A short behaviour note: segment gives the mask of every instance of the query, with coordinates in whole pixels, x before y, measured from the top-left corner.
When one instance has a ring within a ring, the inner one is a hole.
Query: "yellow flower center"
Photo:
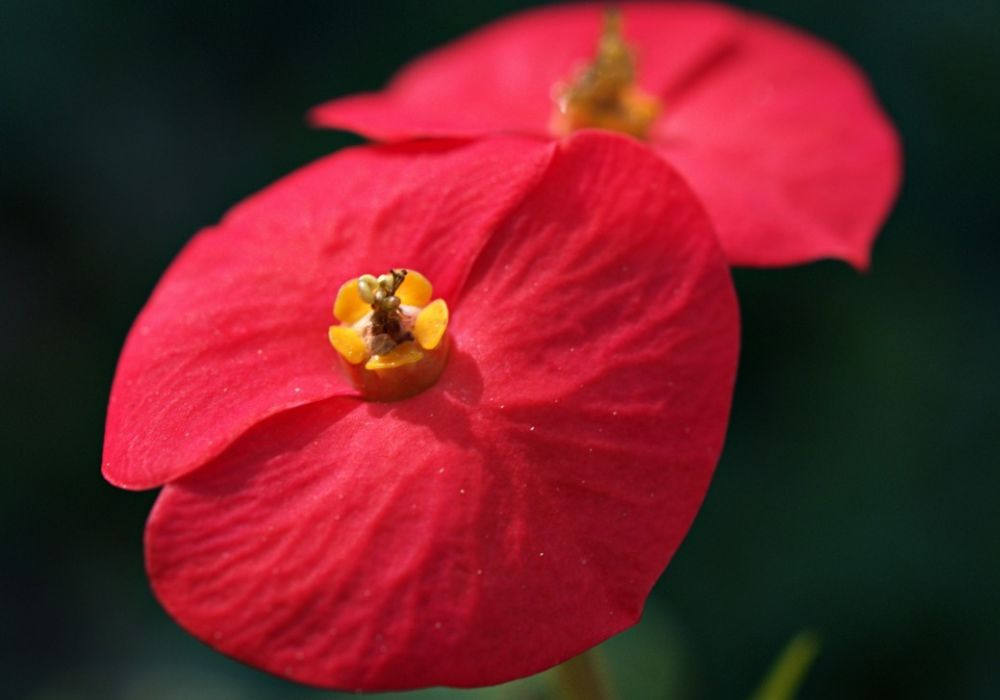
[[[647,138],[650,127],[659,114],[661,105],[658,100],[636,86],[634,52],[622,35],[620,14],[616,9],[605,12],[604,28],[599,41],[596,55],[590,64],[578,73],[570,84],[557,86],[556,110],[553,115],[551,128],[556,135],[563,136],[582,128],[599,128],[625,133],[640,139]]]
[[[378,277],[368,274],[344,283],[338,292],[332,313],[340,323],[329,327],[329,341],[341,357],[347,374],[366,399],[378,401],[393,401],[411,396],[431,386],[439,377],[446,361],[448,349],[448,307],[442,298],[432,301],[433,287],[426,277],[414,270],[394,269]]]

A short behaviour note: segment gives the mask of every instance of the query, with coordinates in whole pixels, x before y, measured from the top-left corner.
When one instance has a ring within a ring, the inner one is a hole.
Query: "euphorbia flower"
[[[862,269],[868,265],[871,244],[896,195],[900,177],[900,150],[896,134],[862,74],[849,59],[824,42],[762,16],[709,3],[620,4],[621,31],[613,19],[601,36],[602,5],[567,5],[533,10],[496,23],[408,64],[383,92],[337,99],[315,109],[311,116],[316,124],[351,130],[377,140],[393,141],[422,136],[477,137],[501,132],[552,138],[578,128],[609,128],[642,137],[687,179],[708,210],[729,260],[736,265],[765,266],[795,264],[825,257],[841,258]]]
[[[682,180],[665,163],[631,140],[612,134],[581,133],[557,144],[518,138],[357,148],[324,159],[261,191],[193,240],[170,267],[129,335],[112,389],[107,426],[103,474],[125,489],[165,485],[146,525],[146,562],[154,592],[172,616],[198,638],[235,658],[306,684],[353,689],[486,685],[526,675],[563,661],[635,623],[648,592],[681,541],[701,503],[723,441],[737,357],[738,319],[728,268],[705,214]],[[388,362],[393,354],[430,353],[447,346],[439,373],[411,391],[377,391],[350,370],[390,373],[388,385],[405,388],[405,373],[422,362]]]

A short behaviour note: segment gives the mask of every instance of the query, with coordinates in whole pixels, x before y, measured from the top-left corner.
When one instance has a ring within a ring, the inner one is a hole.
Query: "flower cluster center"
[[[570,84],[557,86],[556,110],[553,116],[552,129],[557,135],[565,135],[582,128],[600,128],[626,133],[641,139],[647,138],[650,127],[660,112],[660,104],[656,99],[636,86],[635,53],[623,37],[621,15],[616,9],[605,12],[604,29],[599,40],[596,54],[590,64],[580,71]]]
[[[366,398],[383,401],[405,398],[425,389],[435,382],[443,369],[448,349],[446,331],[448,323],[448,308],[443,299],[431,301],[433,290],[431,283],[418,271],[395,268],[382,275],[365,274],[342,284],[334,304],[334,315],[340,323],[329,327],[329,342],[342,358],[344,366],[352,382]]]

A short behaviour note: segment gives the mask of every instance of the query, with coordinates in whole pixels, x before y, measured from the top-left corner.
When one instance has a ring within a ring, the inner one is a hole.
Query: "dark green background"
[[[1000,698],[1000,597],[997,446],[998,256],[1000,229],[1000,2],[786,1],[750,3],[841,45],[865,67],[904,138],[907,166],[903,194],[875,249],[873,272],[862,276],[835,262],[782,270],[736,271],[745,325],[742,364],[727,447],[707,501],[689,537],[655,591],[645,623],[613,644],[607,656],[627,697],[731,698],[747,696],[783,644],[802,627],[818,628],[826,643],[802,693],[807,698]],[[149,593],[142,568],[141,539],[144,518],[156,494],[118,492],[98,476],[105,404],[121,340],[162,270],[190,235],[240,199],[290,170],[357,139],[305,128],[304,110],[331,96],[379,87],[406,59],[529,2],[246,3],[99,3],[28,0],[0,4],[0,224],[3,236],[0,281],[3,488],[0,492],[0,697],[43,699],[323,698],[329,695],[291,685],[231,662],[187,636],[166,617]],[[543,692],[530,683],[513,694]]]

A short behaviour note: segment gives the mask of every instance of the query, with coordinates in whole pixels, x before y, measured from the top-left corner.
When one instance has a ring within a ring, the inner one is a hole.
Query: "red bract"
[[[244,202],[215,227],[199,234],[172,265],[137,321],[122,355],[109,410],[104,473],[115,484],[137,489],[165,483],[145,531],[147,567],[155,593],[173,617],[201,640],[240,660],[301,682],[355,690],[492,684],[539,671],[584,650],[635,623],[653,583],[676,550],[699,507],[721,448],[736,365],[739,323],[729,275],[706,216],[685,185],[665,163],[628,138],[590,132],[556,143],[513,138],[352,149],[319,161]],[[411,398],[386,404],[363,401],[339,374],[339,358],[327,341],[331,302],[345,279],[397,265],[422,271],[451,308],[451,353],[438,383]]]
[[[625,39],[636,49],[638,85],[662,102],[662,112],[649,133],[649,145],[679,170],[708,209],[728,259],[735,265],[763,266],[794,264],[825,257],[841,258],[862,269],[868,265],[871,244],[897,192],[900,175],[900,150],[896,133],[879,106],[863,75],[848,59],[827,44],[775,21],[719,5],[691,3],[637,4],[621,4]],[[505,132],[550,137],[554,85],[571,79],[579,66],[593,57],[601,28],[601,5],[548,7],[505,19],[413,62],[382,92],[338,99],[316,108],[311,117],[317,124],[354,131],[378,140],[399,140],[417,136],[475,136]]]

